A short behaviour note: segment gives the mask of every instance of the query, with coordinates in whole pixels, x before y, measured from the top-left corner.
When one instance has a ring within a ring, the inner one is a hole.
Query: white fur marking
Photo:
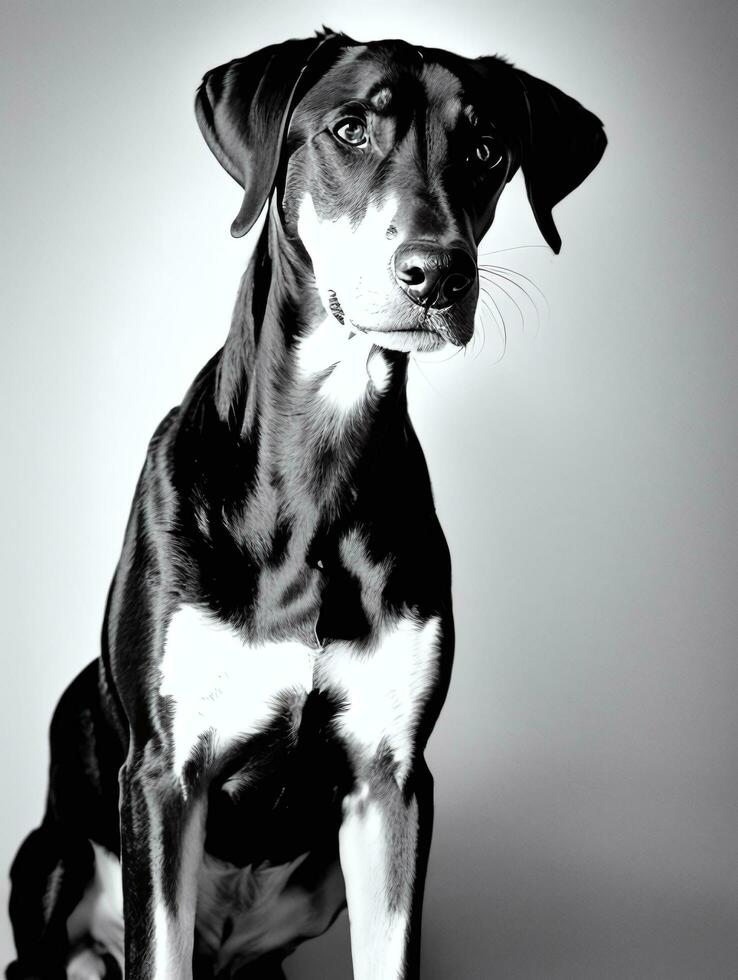
[[[339,835],[340,857],[345,879],[351,931],[351,944],[354,980],[398,980],[401,976],[408,923],[408,909],[390,911],[387,906],[386,888],[388,877],[388,863],[391,859],[387,846],[387,832],[381,808],[376,801],[369,798],[369,788],[365,783],[347,802]]]
[[[178,846],[180,851],[179,879],[176,884],[177,901],[175,913],[165,907],[161,878],[155,875],[154,886],[154,980],[167,980],[171,977],[182,977],[188,974],[192,960],[198,880],[203,854],[205,805],[203,800],[198,800],[190,811]],[[151,846],[155,849],[152,855],[154,868],[163,868],[162,855],[158,848],[162,839],[161,815],[154,802],[149,810],[151,817]]]
[[[333,317],[329,316],[300,341],[298,348],[298,366],[304,378],[308,379],[329,369],[330,373],[322,383],[320,391],[322,397],[333,410],[345,415],[357,408],[368,393],[368,385],[370,381],[378,393],[384,392],[389,378],[389,366],[382,352],[365,336],[339,324]]]
[[[158,902],[154,908],[154,979],[161,980],[173,975],[177,975],[178,958],[176,947],[176,935],[171,918],[164,906]]]
[[[95,857],[94,874],[82,898],[67,920],[67,930],[71,944],[90,940],[114,956],[122,970],[124,955],[123,897],[120,863],[117,857],[95,842],[91,842]],[[77,975],[82,976],[80,964],[77,969]]]
[[[332,221],[321,219],[310,194],[306,194],[300,202],[297,226],[299,235],[310,256],[319,294],[326,312],[330,312],[331,292],[335,293],[344,311],[347,325],[357,326],[361,329],[383,331],[392,328],[417,327],[418,309],[413,304],[401,299],[392,270],[392,261],[398,242],[387,236],[387,230],[395,221],[398,208],[397,197],[391,196],[384,201],[370,201],[361,220],[353,224],[347,214]],[[396,345],[388,335],[376,333],[374,343],[392,348]],[[399,322],[408,318],[411,322]]]
[[[334,688],[346,697],[347,703],[336,719],[336,729],[339,734],[356,741],[370,757],[376,752],[382,740],[387,742],[399,767],[398,779],[406,773],[412,761],[412,745],[415,727],[423,706],[434,687],[438,676],[440,623],[437,617],[422,623],[407,615],[380,635],[374,650],[359,651],[350,644],[338,642],[327,647],[317,663],[317,671],[320,687]]]
[[[103,980],[106,973],[106,967],[101,957],[91,949],[85,948],[77,951],[71,956],[66,968],[67,980]]]
[[[310,256],[318,287],[327,310],[329,309],[327,291],[331,289],[335,291],[342,305],[367,289],[381,288],[385,293],[391,285],[389,261],[396,248],[396,243],[387,239],[386,230],[395,219],[398,208],[398,201],[393,195],[382,203],[370,202],[361,221],[353,225],[348,213],[332,221],[320,219],[311,196],[308,192],[300,203],[297,226],[298,233]]]
[[[216,622],[200,610],[191,606],[183,606],[175,613],[169,626],[161,669],[160,695],[172,698],[175,769],[179,777],[200,737],[208,733],[214,735],[214,750],[225,749],[234,739],[258,732],[274,715],[278,708],[277,696],[293,690],[304,696],[312,687],[313,651],[299,642],[271,642],[258,647],[246,645],[236,632]]]

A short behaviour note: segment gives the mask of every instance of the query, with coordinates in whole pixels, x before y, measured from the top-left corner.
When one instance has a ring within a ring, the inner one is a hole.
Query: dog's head
[[[239,237],[252,227],[267,200],[275,192],[284,233],[305,252],[322,303],[339,321],[368,334],[377,345],[398,350],[431,350],[450,342],[463,345],[471,338],[478,291],[476,248],[491,224],[499,196],[519,166],[523,169],[529,201],[542,234],[555,253],[561,245],[551,209],[585,179],[601,158],[606,142],[601,121],[568,95],[495,57],[466,59],[441,50],[415,47],[401,41],[361,43],[328,31],[313,38],[274,45],[210,71],[197,91],[196,114],[208,144],[223,166],[245,189],[243,205],[230,230]]]

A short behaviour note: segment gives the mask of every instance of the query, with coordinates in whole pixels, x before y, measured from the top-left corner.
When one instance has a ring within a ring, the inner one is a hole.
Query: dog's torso
[[[103,657],[104,714],[124,733],[121,701],[145,707],[147,742],[185,796],[206,793],[209,807],[197,896],[196,955],[213,970],[229,970],[326,930],[346,902],[338,856],[338,834],[345,795],[371,777],[366,766],[382,766],[403,782],[414,766],[416,750],[445,694],[453,643],[448,552],[433,507],[422,453],[409,426],[388,435],[378,457],[366,446],[371,474],[339,500],[274,504],[288,527],[270,526],[250,464],[225,452],[223,428],[202,397],[217,377],[217,359],[199,378],[182,407],[166,419],[150,445],[109,603]],[[215,446],[220,457],[217,473],[208,469]],[[409,504],[386,506],[399,492]],[[193,457],[203,468],[193,473]]]

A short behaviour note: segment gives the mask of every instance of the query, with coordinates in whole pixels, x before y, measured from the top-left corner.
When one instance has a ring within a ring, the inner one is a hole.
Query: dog
[[[432,824],[432,779],[422,753],[449,686],[454,643],[449,552],[435,511],[428,471],[406,407],[408,353],[466,345],[472,336],[478,292],[477,247],[492,223],[498,198],[520,166],[540,233],[555,253],[561,246],[551,209],[589,175],[607,144],[601,120],[564,93],[495,56],[471,59],[397,40],[363,43],[326,29],[314,37],[276,44],[208,72],[196,94],[196,117],[210,150],[245,192],[231,234],[245,236],[266,207],[265,221],[239,290],[228,337],[151,439],[106,607],[101,654],[68,686],[51,720],[49,797],[43,822],[24,842],[13,864],[10,907],[17,950],[7,980],[233,978],[255,980],[284,978],[282,961],[303,940],[323,933],[347,905],[356,980],[418,978],[421,906]]]

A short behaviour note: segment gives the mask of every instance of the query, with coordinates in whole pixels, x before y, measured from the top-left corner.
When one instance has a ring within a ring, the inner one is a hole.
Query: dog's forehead
[[[464,90],[460,78],[447,67],[425,56],[423,50],[402,42],[374,42],[370,44],[353,46],[343,51],[335,64],[315,83],[298,108],[298,115],[318,113],[352,101],[360,101],[369,105],[378,114],[393,115],[401,108],[405,110],[421,103],[445,116],[452,125],[464,105]]]

